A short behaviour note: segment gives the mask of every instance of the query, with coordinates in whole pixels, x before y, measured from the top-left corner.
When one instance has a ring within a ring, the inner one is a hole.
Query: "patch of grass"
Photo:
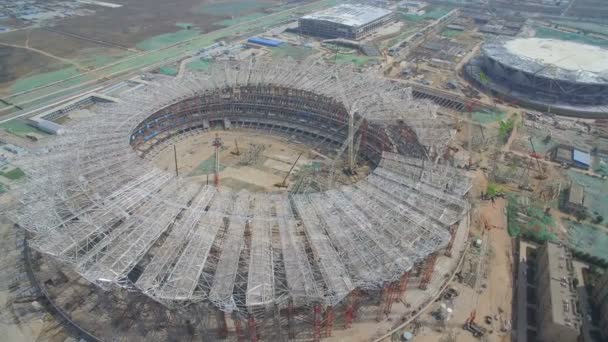
[[[409,14],[401,14],[401,16],[402,20],[415,23],[417,22],[421,22],[425,20],[425,18],[423,15]]]
[[[476,122],[482,124],[490,124],[502,120],[506,117],[506,112],[495,110],[497,111],[486,110],[481,111],[476,111],[471,114],[471,119]]]
[[[0,124],[0,128],[4,130],[8,133],[23,137],[28,134],[33,133],[40,135],[49,135],[49,134],[34,127],[29,125],[21,120],[15,119],[2,124]]]
[[[420,15],[415,14],[411,13],[401,14],[402,20],[410,22],[419,22],[427,20],[436,20],[442,17],[451,11],[452,9],[447,7],[429,6],[424,14]]]
[[[499,130],[499,137],[503,142],[507,142],[514,128],[515,122],[516,121],[512,118],[508,118],[510,119],[500,121]]]
[[[331,61],[335,61],[337,64],[341,64],[352,63],[358,66],[363,66],[371,62],[379,60],[378,59],[378,57],[363,56],[359,56],[351,54],[340,54],[340,53],[336,56],[331,58]]]
[[[58,81],[74,76],[78,75],[80,73],[77,68],[72,66],[54,71],[50,72],[43,73],[22,78],[13,83],[10,89],[12,93],[17,93],[25,91]]]
[[[179,22],[174,25],[180,28],[185,30],[189,30],[193,28],[195,28],[194,27],[193,23],[189,23]]]
[[[604,35],[608,35],[608,26],[604,25],[586,22],[582,22],[566,20],[551,20],[551,22],[557,24],[565,26],[579,30],[584,31],[602,34]]]
[[[231,16],[254,11],[266,8],[270,6],[270,3],[261,2],[258,0],[227,0],[220,2],[206,3],[193,7],[192,12],[200,14],[206,14],[218,16]]]
[[[498,184],[494,183],[488,183],[486,190],[486,194],[490,197],[494,197],[503,192],[504,190],[502,186]]]
[[[358,50],[357,50],[353,48],[347,47],[332,43],[322,43],[322,46],[330,50],[335,53],[336,52],[343,54],[356,54]]]
[[[585,187],[585,204],[590,212],[596,212],[605,218],[608,218],[608,181],[606,180],[586,175],[586,174],[573,170],[568,170],[567,175],[573,181],[577,182]]]
[[[608,162],[604,161],[603,159],[599,159],[599,160],[595,169],[595,171],[599,174],[604,176],[608,176]]]
[[[7,189],[5,185],[1,183],[0,184],[0,194],[6,193],[7,191]]]
[[[451,8],[438,6],[439,7],[432,6],[428,6],[426,12],[423,16],[426,19],[436,20],[442,17],[448,13],[452,10]]]
[[[598,257],[608,260],[608,234],[602,229],[590,224],[580,223],[573,221],[564,221],[568,229],[568,244],[570,248]]]
[[[259,12],[255,12],[246,15],[235,17],[231,19],[227,19],[220,21],[216,23],[215,24],[226,27],[234,25],[253,20],[266,16],[267,14]]]
[[[170,76],[175,76],[178,74],[178,70],[174,67],[168,66],[164,66],[158,69],[159,73]]]
[[[98,68],[127,57],[132,53],[124,50],[119,54],[109,55],[104,53],[104,49],[87,49],[87,51],[83,53],[83,57],[78,59],[78,63],[87,66],[87,67]]]
[[[420,25],[409,25],[404,29],[396,36],[388,40],[386,40],[382,42],[381,43],[382,48],[392,47],[394,45],[398,43],[414,33],[419,29]]]
[[[188,176],[198,176],[205,175],[210,174],[208,175],[214,174],[215,170],[215,155],[212,155],[212,156],[205,160],[200,163]],[[222,171],[226,167],[220,164],[220,166],[219,170]]]
[[[212,61],[208,60],[199,60],[201,59],[194,61],[187,64],[186,67],[187,69],[195,71],[207,71],[212,63]]]
[[[282,46],[272,49],[272,57],[279,59],[290,57],[296,60],[303,60],[314,53],[314,49],[310,48],[294,46],[287,44],[282,44]]]
[[[460,36],[463,32],[458,30],[448,29],[446,29],[441,32],[442,37],[443,36],[449,38],[456,38]]]
[[[5,172],[0,171],[0,176],[2,176],[8,179],[13,180],[17,180],[25,176],[25,173],[19,168],[15,168],[15,169]]]
[[[161,48],[165,46],[172,45],[186,40],[191,39],[199,35],[200,31],[198,29],[184,30],[186,29],[175,32],[159,35],[149,38],[137,44],[137,48],[144,50],[155,50]]]
[[[539,243],[547,241],[554,241],[558,239],[554,232],[556,224],[552,216],[544,211],[542,205],[532,202],[525,205],[519,202],[520,198],[512,194],[508,194],[507,214],[508,234],[513,237],[521,236]]]

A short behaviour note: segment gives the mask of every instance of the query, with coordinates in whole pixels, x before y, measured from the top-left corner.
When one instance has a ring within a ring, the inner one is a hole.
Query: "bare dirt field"
[[[33,53],[23,49],[4,46],[0,46],[0,90],[8,86],[13,81],[31,72],[33,66],[37,66],[37,70],[42,73],[50,71],[54,69],[59,69],[63,67],[63,63],[56,61],[49,57],[37,53]]]
[[[220,171],[221,185],[236,191],[246,189],[250,191],[271,192],[291,190],[297,183],[301,176],[314,172],[314,164],[328,163],[326,159],[321,158],[307,145],[291,142],[284,138],[249,132],[229,131],[223,131],[218,134],[223,144],[220,150]],[[181,176],[203,183],[212,183],[214,178],[215,149],[212,143],[215,137],[215,132],[188,137],[175,143],[178,157],[178,171]],[[164,144],[162,150],[154,160],[154,164],[167,171],[173,171],[175,167],[173,144]],[[300,154],[302,154],[287,181],[288,188],[280,188],[275,185],[281,183]],[[239,155],[235,155],[237,142]]]
[[[65,78],[85,69],[103,66],[134,53],[135,49],[142,50],[149,50],[172,44],[223,27],[218,22],[247,16],[253,14],[262,15],[270,8],[275,8],[283,2],[276,0],[184,0],[176,1],[154,0],[115,0],[111,2],[123,5],[119,8],[110,8],[98,6],[87,6],[96,13],[89,16],[76,16],[44,24],[51,29],[59,32],[52,32],[44,28],[31,28],[0,34],[0,96],[35,87],[39,82]],[[38,77],[43,80],[32,79],[26,84],[14,86],[13,82],[28,77]],[[50,72],[58,72],[58,74],[44,75]]]

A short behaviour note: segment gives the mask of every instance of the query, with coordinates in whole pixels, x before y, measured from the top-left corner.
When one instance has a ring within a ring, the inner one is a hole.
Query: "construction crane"
[[[536,160],[537,166],[538,166],[539,174],[537,178],[542,180],[547,178],[547,176],[544,171],[544,170],[541,165],[539,159],[543,158],[542,157],[539,153],[537,153],[531,137],[528,137],[533,152],[529,154],[531,155],[529,156]]]
[[[289,185],[287,185],[287,180],[303,153],[300,153],[295,161],[292,165],[287,174],[281,183],[276,183],[275,186],[281,188],[285,188]]]
[[[235,137],[235,151],[232,151],[231,154],[238,156],[241,154],[239,148],[237,139]]]
[[[216,132],[216,136],[212,144],[213,147],[214,145],[215,151],[215,158],[214,179],[214,183],[215,187],[219,187],[220,180],[219,171],[219,165],[220,167],[219,158],[219,151],[222,145],[222,142],[219,136]]]

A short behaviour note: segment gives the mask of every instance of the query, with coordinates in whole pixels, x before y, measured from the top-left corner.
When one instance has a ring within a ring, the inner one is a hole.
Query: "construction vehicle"
[[[463,329],[468,331],[472,333],[474,337],[478,337],[477,338],[481,337],[485,335],[487,331],[486,329],[480,326],[475,322],[476,310],[473,310],[470,315],[465,322],[463,326]]]

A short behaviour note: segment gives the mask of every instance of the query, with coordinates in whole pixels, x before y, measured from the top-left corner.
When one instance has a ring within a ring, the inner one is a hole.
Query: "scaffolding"
[[[269,63],[253,60],[246,63],[214,64],[207,73],[189,74],[179,79],[163,79],[123,96],[120,103],[100,105],[99,115],[73,125],[65,136],[59,137],[45,154],[21,162],[29,180],[14,193],[18,203],[10,212],[14,221],[32,233],[31,246],[70,266],[89,281],[104,288],[121,287],[139,291],[170,308],[186,308],[193,303],[204,303],[224,313],[215,316],[221,336],[234,331],[238,338],[256,340],[270,329],[280,330],[286,327],[290,337],[296,336],[295,327],[304,324],[312,328],[314,341],[331,334],[337,314],[345,314],[344,326],[348,328],[356,317],[364,293],[382,292],[384,297],[379,313],[388,314],[394,301],[404,293],[408,272],[417,264],[451,243],[450,227],[459,221],[470,208],[464,196],[471,187],[471,180],[448,164],[403,155],[386,132],[395,125],[411,125],[426,151],[443,149],[451,137],[450,131],[433,123],[437,106],[413,99],[411,91],[372,74],[356,72],[348,66],[324,65],[314,61]],[[220,191],[213,185],[197,185],[153,166],[144,156],[169,138],[190,132],[200,132],[228,122],[233,129],[249,123],[292,134],[299,133],[330,144],[338,151],[348,150],[347,165],[352,166],[357,157],[369,159],[376,168],[371,174],[354,184],[312,193],[259,193]],[[352,151],[357,140],[357,155]]]

